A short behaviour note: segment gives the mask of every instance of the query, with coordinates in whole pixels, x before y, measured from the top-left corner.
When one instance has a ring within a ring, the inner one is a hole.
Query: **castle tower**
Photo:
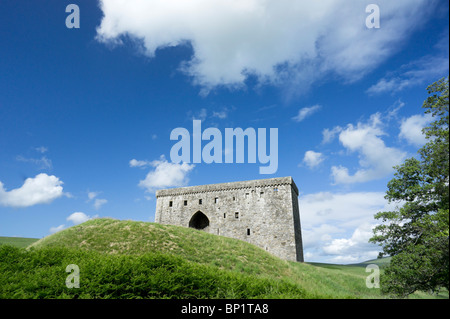
[[[298,189],[291,177],[276,178],[186,187],[160,190],[156,192],[157,201],[155,219],[157,223],[190,227],[219,235],[243,240],[258,246],[283,259],[294,261],[303,261],[303,254],[300,219],[298,203]]]

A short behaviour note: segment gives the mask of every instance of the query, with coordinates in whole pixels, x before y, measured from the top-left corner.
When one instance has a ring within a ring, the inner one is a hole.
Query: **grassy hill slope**
[[[0,247],[0,273],[4,274],[0,279],[0,298],[190,298],[384,298],[377,289],[368,289],[365,284],[367,274],[361,265],[348,266],[286,262],[249,243],[187,228],[153,223],[107,219],[95,219],[51,235],[32,244],[27,251],[18,249]],[[76,264],[81,268],[81,289],[67,289],[64,284],[67,274],[64,268],[69,264]]]
[[[0,244],[5,244],[14,246],[19,247],[26,247],[39,240],[40,239],[35,238],[31,238],[13,237],[1,237],[0,235]]]
[[[285,271],[289,269],[288,263],[255,246],[239,240],[213,235],[205,232],[183,227],[144,222],[126,221],[111,219],[95,219],[64,230],[35,242],[31,247],[39,248],[44,247],[62,247],[82,249],[115,255],[138,255],[146,253],[161,253],[174,255],[193,262],[215,266],[220,269],[233,270],[255,274],[265,274],[274,275],[280,271]]]
[[[183,227],[144,222],[122,221],[111,219],[95,219],[74,227],[69,228],[40,240],[31,246],[36,248],[51,247],[66,247],[99,252],[114,255],[139,255],[147,253],[160,253],[173,255],[191,262],[237,273],[286,282],[302,289],[306,293],[292,297],[299,298],[305,297],[312,298],[376,298],[380,297],[379,291],[365,287],[366,274],[364,268],[359,268],[357,272],[353,271],[326,269],[305,263],[288,262],[272,255],[264,250],[245,242],[227,237],[213,235],[205,232]]]

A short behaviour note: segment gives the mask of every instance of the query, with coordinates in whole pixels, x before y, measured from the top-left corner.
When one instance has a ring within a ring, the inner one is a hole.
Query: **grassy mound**
[[[215,266],[220,269],[233,270],[246,273],[275,275],[281,271],[290,268],[288,263],[251,244],[238,240],[215,235],[189,228],[145,222],[125,221],[101,218],[88,221],[84,223],[64,230],[44,238],[30,245],[35,248],[50,247],[66,247],[99,252],[114,255],[138,255],[146,253],[161,253],[174,255],[193,262]]]
[[[157,253],[146,253],[138,255],[108,255],[93,251],[57,247],[26,250],[15,247],[3,245],[0,250],[0,299],[13,298],[82,298],[122,299],[163,298],[240,298],[305,298],[310,297],[300,287],[286,281],[267,278],[262,278],[226,270],[219,270],[215,267],[193,263],[172,255]],[[71,264],[78,265],[80,272],[80,288],[67,288],[66,283],[67,276],[66,267]]]
[[[66,229],[35,242],[25,249],[0,244],[0,298],[328,298],[384,298],[377,289],[367,289],[365,264],[349,265],[314,264],[290,262],[282,260],[255,246],[239,240],[214,235],[188,228],[153,223],[108,219],[94,219],[82,224]],[[70,289],[65,286],[67,274],[65,270],[68,264],[77,264],[80,270],[80,289]],[[414,297],[430,298],[425,294],[415,294]]]

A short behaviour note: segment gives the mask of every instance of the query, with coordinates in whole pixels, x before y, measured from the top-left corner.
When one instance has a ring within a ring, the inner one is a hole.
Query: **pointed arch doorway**
[[[191,218],[189,222],[189,227],[192,228],[200,230],[202,230],[206,229],[209,225],[210,222],[209,221],[208,217],[200,211],[197,211]]]

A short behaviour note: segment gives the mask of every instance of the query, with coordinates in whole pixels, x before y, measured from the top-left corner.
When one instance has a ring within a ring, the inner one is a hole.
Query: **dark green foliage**
[[[175,256],[158,253],[147,253],[140,255],[108,255],[97,252],[56,247],[26,250],[6,245],[0,245],[0,299],[9,298],[103,298],[127,299],[142,298],[302,298],[307,297],[304,291],[296,285],[285,281],[265,278],[219,269],[209,266],[190,262]],[[77,264],[80,270],[80,288],[67,288],[65,282],[68,275],[65,270],[68,264]]]
[[[419,290],[437,293],[442,286],[448,289],[449,279],[448,275],[449,261],[449,251],[448,238],[440,238],[431,239],[426,245],[410,245],[400,254],[393,257],[383,276],[381,276],[381,286],[382,292],[396,295],[403,298]]]
[[[384,292],[403,297],[417,290],[437,290],[441,287],[449,288],[449,151],[449,112],[448,77],[429,86],[427,91],[430,95],[424,103],[425,113],[432,114],[433,122],[423,130],[428,141],[419,151],[420,158],[409,158],[402,165],[395,167],[396,171],[394,178],[388,183],[388,190],[385,197],[391,202],[402,203],[402,207],[394,211],[376,213],[375,218],[380,220],[384,223],[376,227],[371,242],[378,243],[383,247],[383,255],[393,256],[391,263],[381,278],[382,288]]]

